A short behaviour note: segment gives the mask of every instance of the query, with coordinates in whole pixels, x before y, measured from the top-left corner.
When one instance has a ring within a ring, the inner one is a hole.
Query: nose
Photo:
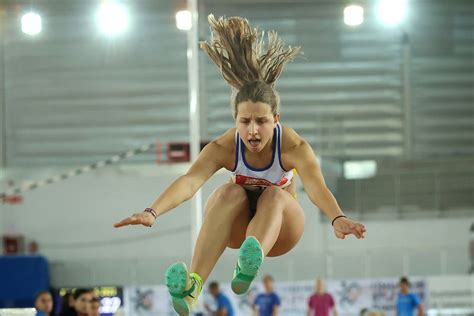
[[[256,122],[251,121],[253,122],[250,122],[249,127],[249,132],[251,135],[255,135],[257,132],[257,127],[255,123]]]

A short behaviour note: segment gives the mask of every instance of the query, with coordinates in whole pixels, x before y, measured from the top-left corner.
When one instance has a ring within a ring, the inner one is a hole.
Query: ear
[[[274,120],[275,124],[279,122],[280,120],[280,114],[278,113],[274,115]]]

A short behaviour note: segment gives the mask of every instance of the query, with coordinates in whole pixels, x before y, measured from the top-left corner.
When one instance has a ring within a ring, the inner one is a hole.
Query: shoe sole
[[[241,246],[239,251],[238,264],[240,268],[240,273],[250,276],[252,276],[255,278],[261,265],[263,261],[263,252],[259,242],[255,237],[250,237],[245,240]],[[232,280],[231,285],[233,292],[239,295],[246,293],[251,285],[251,281],[243,280],[236,277]]]
[[[175,263],[169,267],[166,271],[166,278],[165,282],[167,287],[170,294],[179,294],[185,292],[188,275],[188,271],[186,265],[183,263]],[[190,308],[186,302],[183,298],[177,298],[171,295],[173,306],[176,312],[181,316],[189,316],[190,312]]]

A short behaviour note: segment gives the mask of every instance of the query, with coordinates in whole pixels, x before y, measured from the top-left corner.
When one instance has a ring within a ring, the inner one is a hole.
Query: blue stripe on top
[[[289,172],[290,170],[285,169],[282,164],[281,153],[282,146],[281,131],[282,128],[280,124],[279,123],[277,124],[278,130],[277,128],[278,135],[277,133],[278,141],[278,158],[280,167],[286,172]]]
[[[235,153],[235,164],[233,170],[231,170],[231,172],[235,172],[236,168],[237,170],[238,162],[239,145],[239,143],[240,137],[238,132],[236,132],[235,141],[236,146]]]

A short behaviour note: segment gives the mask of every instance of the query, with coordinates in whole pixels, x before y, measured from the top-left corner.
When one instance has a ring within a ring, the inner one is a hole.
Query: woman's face
[[[89,315],[93,316],[98,315],[100,315],[100,301],[96,300],[98,299],[93,299],[90,304],[90,310],[88,314]]]
[[[236,127],[240,136],[248,150],[255,153],[263,150],[270,140],[271,142],[273,135],[273,131],[279,119],[279,115],[273,115],[269,104],[260,102],[245,101],[238,104],[237,107]]]
[[[75,301],[74,307],[76,311],[80,313],[87,314],[89,310],[90,303],[93,297],[93,293],[91,292],[87,292],[89,293],[85,293],[78,297]]]

